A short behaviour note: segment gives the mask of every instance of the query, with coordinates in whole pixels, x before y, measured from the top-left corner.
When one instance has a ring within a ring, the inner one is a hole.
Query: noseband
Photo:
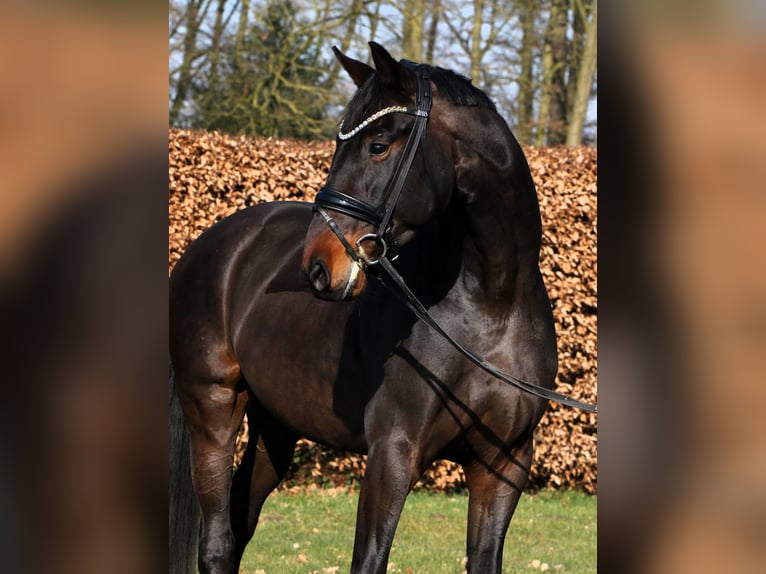
[[[416,109],[412,109],[401,106],[394,106],[382,109],[366,119],[348,132],[339,131],[338,137],[344,141],[350,139],[371,123],[383,116],[392,113],[403,113],[415,116],[415,122],[411,130],[402,155],[387,186],[381,204],[376,207],[364,201],[357,199],[329,186],[322,187],[315,198],[315,210],[320,213],[343,245],[350,257],[360,266],[374,264],[388,252],[389,245],[392,241],[389,234],[392,216],[397,205],[409,171],[420,144],[424,137],[432,101],[430,80],[427,69],[418,65],[415,69],[417,84]],[[336,211],[377,226],[377,231],[358,238],[356,251],[350,246],[326,210]],[[361,247],[362,242],[372,240],[381,249],[381,255],[377,258],[370,258]]]

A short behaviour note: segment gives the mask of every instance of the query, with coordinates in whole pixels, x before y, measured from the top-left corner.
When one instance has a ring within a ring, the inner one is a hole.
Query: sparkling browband
[[[347,133],[342,132],[343,126],[342,122],[338,135],[339,139],[344,141],[350,139],[374,121],[388,114],[398,112],[410,112],[409,108],[402,106],[392,106],[380,110],[367,118]]]

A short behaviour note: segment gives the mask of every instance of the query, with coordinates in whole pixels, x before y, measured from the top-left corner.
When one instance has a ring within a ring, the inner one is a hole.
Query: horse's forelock
[[[357,125],[365,119],[383,107],[382,104],[384,93],[384,86],[377,74],[372,74],[356,92],[348,104],[344,114],[343,124],[347,130]]]

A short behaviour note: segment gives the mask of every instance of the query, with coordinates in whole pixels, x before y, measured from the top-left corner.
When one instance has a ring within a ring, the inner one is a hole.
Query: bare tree
[[[457,45],[468,59],[469,74],[474,83],[490,91],[495,76],[488,72],[486,57],[495,45],[501,42],[508,33],[513,16],[512,6],[502,0],[472,0],[472,10],[467,11],[461,3],[454,5],[451,12],[443,19],[455,40]]]
[[[255,110],[275,121],[279,114],[265,111],[271,106],[302,111],[315,102],[321,105],[306,124],[315,126],[313,138],[325,132],[318,127],[334,119],[352,89],[328,49],[334,45],[360,59],[370,58],[366,43],[371,39],[386,45],[395,56],[442,65],[468,76],[494,99],[521,142],[539,145],[575,145],[582,140],[595,81],[596,19],[595,0],[368,0],[171,0],[169,26],[171,65],[169,109],[172,125],[193,125],[203,114],[245,118]],[[260,40],[253,36],[254,26],[261,21],[270,5],[290,2],[292,35],[283,37],[284,44],[267,58],[252,54]],[[273,125],[268,133],[282,132]],[[294,47],[303,51],[297,60]],[[290,58],[276,54],[290,51]],[[286,131],[297,134],[294,126]]]
[[[228,0],[218,0],[209,49],[209,75],[214,81],[218,76],[218,66],[220,59],[220,46],[225,27],[238,6],[238,1],[234,3],[230,10],[228,17],[225,17],[225,10]]]
[[[584,127],[597,61],[597,2],[593,1],[590,4],[590,11],[589,18],[584,14],[582,19],[585,23],[585,43],[582,61],[576,80],[576,89],[574,93],[572,108],[570,115],[567,133],[566,145],[572,147],[582,144]],[[584,12],[586,8],[582,0],[575,0],[575,5],[578,11]]]
[[[413,61],[422,61],[423,57],[423,37],[425,9],[425,3],[421,0],[405,0],[403,9],[402,30],[402,51],[403,57]]]
[[[427,35],[427,43],[424,61],[428,63],[433,63],[434,53],[438,31],[438,26],[442,13],[442,4],[441,0],[431,0],[431,17]]]
[[[352,0],[349,10],[346,14],[345,30],[339,40],[339,49],[345,53],[349,48],[353,39],[360,18],[363,14],[364,0]],[[336,84],[341,67],[338,62],[334,62],[330,73],[325,83],[330,88]],[[328,4],[335,3],[335,0],[328,0]],[[317,37],[323,39],[322,35]]]
[[[249,23],[250,5],[250,0],[241,0],[241,6],[235,41],[235,50],[237,54],[241,54],[243,49],[243,44]]]
[[[190,90],[193,77],[193,68],[194,60],[198,57],[197,38],[201,24],[206,15],[211,0],[187,0],[186,11],[183,20],[184,32],[182,61],[177,72],[177,79],[174,86],[175,91],[170,110],[170,121],[171,125],[177,122],[182,107],[186,101]]]
[[[559,145],[564,144],[566,137],[567,113],[567,72],[569,64],[569,56],[567,42],[569,0],[554,0],[551,9],[548,37],[551,49],[550,92],[550,102],[547,145]]]
[[[516,135],[519,141],[526,143],[532,143],[533,111],[536,82],[533,73],[533,61],[535,56],[534,52],[538,42],[535,21],[539,9],[537,0],[520,0],[520,21],[522,32],[522,38],[519,53],[520,64],[518,77],[516,81],[518,88],[517,102]]]

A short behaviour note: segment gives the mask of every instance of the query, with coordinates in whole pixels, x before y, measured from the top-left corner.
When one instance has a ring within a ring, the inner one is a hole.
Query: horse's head
[[[366,285],[365,267],[394,246],[407,243],[421,226],[433,219],[449,203],[455,184],[452,138],[439,128],[437,105],[440,100],[437,92],[433,94],[429,72],[432,68],[404,61],[398,62],[381,46],[370,43],[375,68],[346,56],[334,49],[336,56],[358,88],[347,109],[338,135],[334,157],[326,183],[317,196],[315,215],[307,234],[302,263],[303,269],[314,292],[322,298],[336,300],[350,299],[362,292]],[[431,111],[432,97],[435,105]]]

